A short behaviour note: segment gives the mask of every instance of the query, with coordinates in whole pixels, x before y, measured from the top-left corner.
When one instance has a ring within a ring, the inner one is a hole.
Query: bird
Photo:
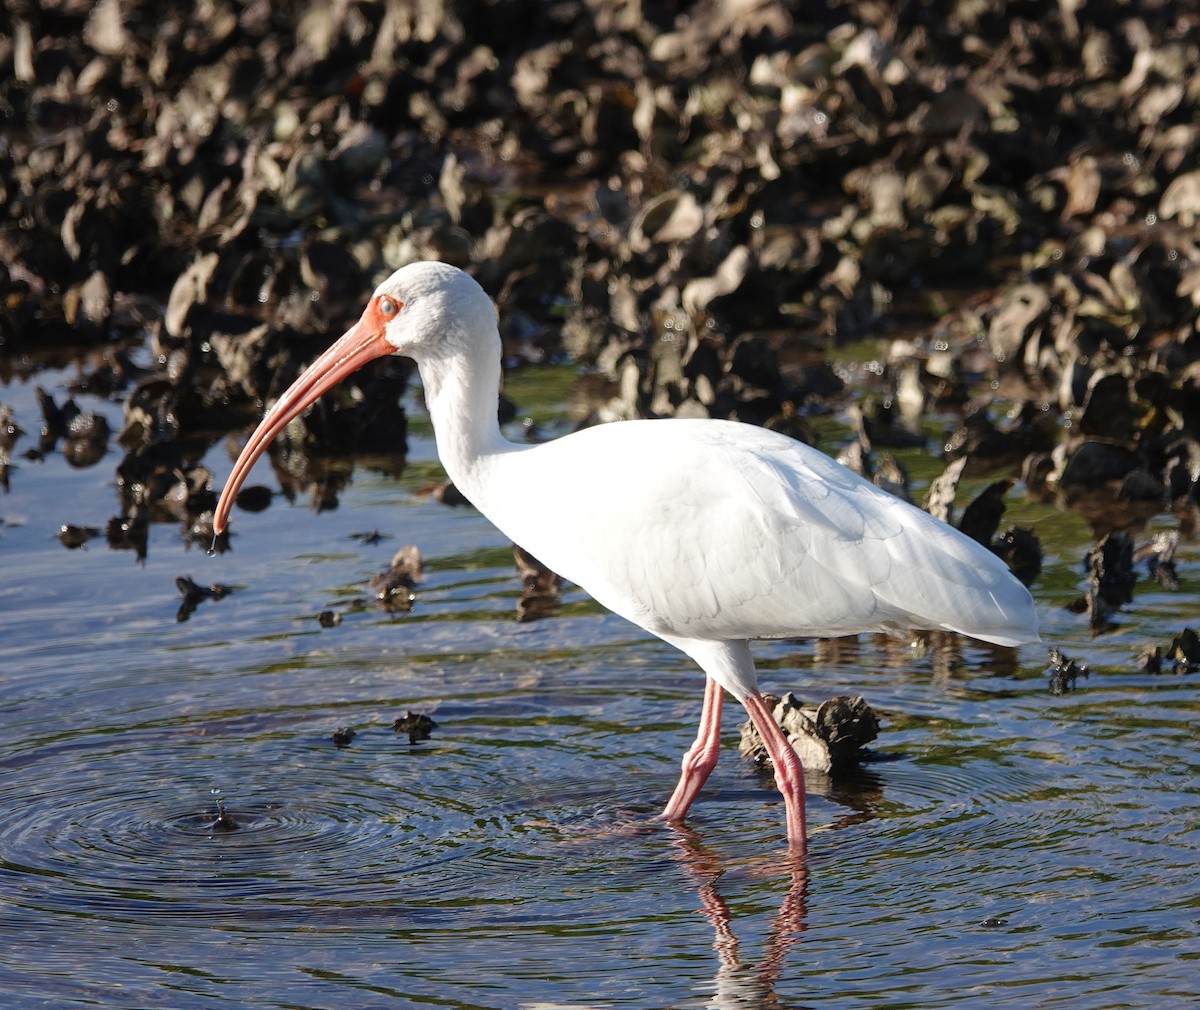
[[[595,425],[538,444],[514,443],[503,436],[497,417],[503,360],[496,305],[469,272],[437,261],[404,265],[376,287],[358,321],[310,365],[271,406],[240,452],[214,511],[214,535],[225,533],[234,498],[258,457],[291,420],[331,387],[373,359],[396,354],[416,361],[441,463],[452,482],[501,533],[607,608],[691,657],[706,676],[699,728],[682,759],[679,781],[659,817],[681,823],[718,760],[724,692],[741,703],[765,745],[784,804],[788,850],[806,853],[804,769],[759,691],[751,641],[942,629],[1011,648],[1038,639],[1038,622],[1031,594],[994,553],[950,526],[864,480],[817,449],[775,431],[735,420],[704,418],[646,418]]]

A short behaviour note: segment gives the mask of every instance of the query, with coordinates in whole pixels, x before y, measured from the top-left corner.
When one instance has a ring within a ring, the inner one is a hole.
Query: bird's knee
[[[697,772],[706,773],[711,772],[717,763],[719,756],[719,747],[710,745],[706,742],[697,741],[696,745],[684,753],[681,764],[682,771],[686,776]]]

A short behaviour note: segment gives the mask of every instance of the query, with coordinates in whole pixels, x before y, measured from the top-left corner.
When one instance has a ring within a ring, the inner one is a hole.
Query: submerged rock
[[[521,595],[518,601],[518,621],[524,623],[551,616],[557,613],[561,605],[561,580],[558,576],[521,547],[514,544],[514,556],[522,587]]]
[[[409,711],[404,716],[397,718],[393,724],[394,731],[399,734],[407,734],[410,745],[429,739],[433,729],[437,728],[438,723],[426,714]]]
[[[82,526],[71,524],[61,524],[58,537],[63,546],[69,549],[77,549],[85,547],[90,540],[101,535],[103,531],[96,527]]]
[[[422,562],[419,548],[410,544],[399,548],[393,556],[388,569],[371,577],[369,586],[378,605],[388,613],[405,613],[411,611],[416,598],[413,590],[422,577]]]
[[[1052,648],[1050,652],[1051,665],[1050,670],[1049,687],[1051,694],[1061,695],[1074,691],[1079,677],[1087,679],[1090,671],[1088,665],[1079,663],[1065,655],[1056,648]]]

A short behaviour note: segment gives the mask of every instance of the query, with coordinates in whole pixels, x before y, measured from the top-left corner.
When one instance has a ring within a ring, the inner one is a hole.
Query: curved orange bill
[[[213,523],[214,536],[225,532],[234,499],[257,459],[288,423],[325,392],[368,362],[395,352],[395,348],[385,339],[383,323],[373,300],[360,320],[315,361],[281,396],[264,417],[241,452],[225,485],[215,511]]]

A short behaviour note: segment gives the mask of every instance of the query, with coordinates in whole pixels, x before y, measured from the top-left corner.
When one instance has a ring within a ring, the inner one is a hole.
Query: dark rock
[[[958,525],[960,531],[985,546],[990,546],[1006,508],[1004,497],[1012,487],[1014,482],[1009,478],[991,484],[980,493],[964,511]]]
[[[1043,554],[1039,539],[1032,530],[1014,527],[1009,529],[991,544],[991,549],[1006,562],[1015,576],[1026,586],[1032,586],[1041,573]]]
[[[1115,532],[1103,538],[1088,554],[1086,560],[1090,582],[1094,591],[1110,608],[1117,609],[1132,601],[1137,577],[1133,569],[1133,551],[1131,538],[1124,532]]]
[[[1174,637],[1171,644],[1167,650],[1167,658],[1173,660],[1175,665],[1175,672],[1179,673],[1190,672],[1200,667],[1200,636],[1192,628],[1184,628],[1179,634]]]
[[[764,696],[775,720],[783,729],[806,770],[817,771],[834,774],[856,764],[865,745],[877,737],[879,725],[876,715],[862,697],[835,697],[815,706],[804,706],[790,691],[780,699]],[[761,764],[769,763],[766,749],[752,723],[748,721],[741,726],[740,752]]]
[[[410,745],[429,739],[433,729],[437,728],[437,723],[427,714],[408,711],[405,716],[397,718],[393,724],[393,728],[396,733],[407,734]]]
[[[543,565],[539,561],[518,545],[514,545],[514,557],[523,588],[518,603],[518,621],[524,623],[551,616],[557,613],[561,605],[561,581],[558,576]]]
[[[1132,441],[1135,431],[1135,413],[1130,394],[1128,377],[1119,373],[1098,373],[1094,374],[1089,384],[1078,421],[1078,429],[1081,434],[1090,438],[1103,439],[1124,443]]]
[[[1081,664],[1065,655],[1057,649],[1051,649],[1050,654],[1051,663],[1049,685],[1051,694],[1060,695],[1075,691],[1078,678],[1088,679],[1090,671],[1087,664]]]
[[[1097,488],[1110,481],[1121,481],[1138,467],[1140,460],[1137,452],[1122,445],[1089,439],[1076,444],[1069,452],[1057,481],[1063,487]]]
[[[62,544],[69,549],[76,549],[84,547],[88,541],[102,534],[99,528],[81,526],[70,524],[64,524],[60,527],[59,539]]]
[[[387,570],[370,577],[369,586],[376,601],[381,608],[390,613],[407,612],[411,610],[416,598],[412,591],[422,577],[422,565],[419,549],[414,545],[405,545],[395,553]]]
[[[420,489],[431,494],[434,499],[448,506],[457,507],[471,504],[455,486],[451,481],[446,483]]]

